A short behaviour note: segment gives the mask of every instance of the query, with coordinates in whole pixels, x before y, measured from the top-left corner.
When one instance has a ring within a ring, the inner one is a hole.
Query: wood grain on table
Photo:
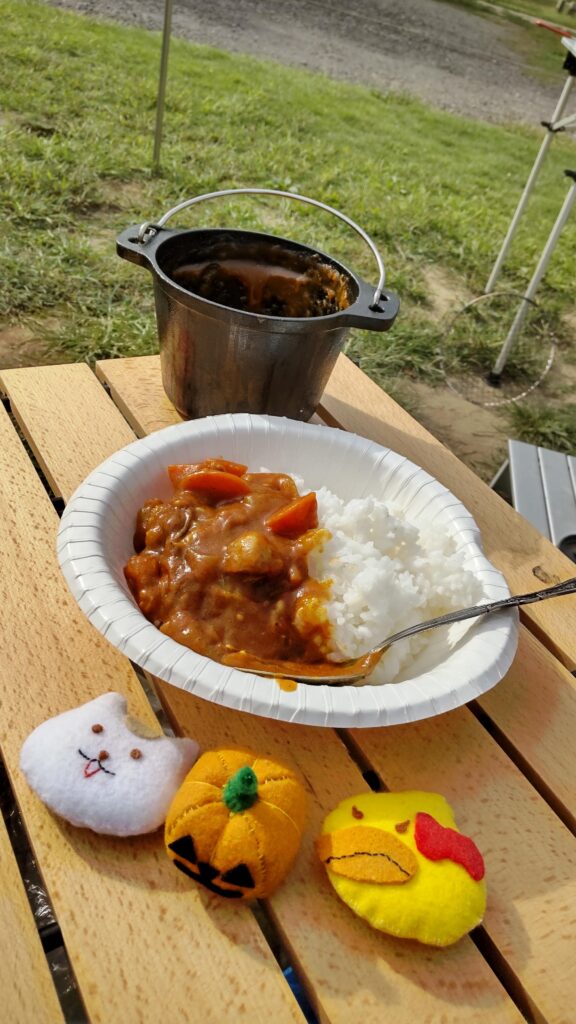
[[[0,1017],[11,1024],[63,1024],[64,1020],[52,981],[48,965],[8,835],[3,821],[0,816],[0,989],[2,1003]]]

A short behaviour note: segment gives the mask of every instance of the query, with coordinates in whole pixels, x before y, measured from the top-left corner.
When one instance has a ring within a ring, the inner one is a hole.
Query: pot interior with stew
[[[187,247],[177,246],[165,270],[174,282],[195,295],[233,309],[276,317],[303,318],[326,316],[347,308],[355,300],[358,289],[354,278],[321,254],[282,240],[246,234],[232,235],[227,233],[199,232],[197,242],[189,234]]]

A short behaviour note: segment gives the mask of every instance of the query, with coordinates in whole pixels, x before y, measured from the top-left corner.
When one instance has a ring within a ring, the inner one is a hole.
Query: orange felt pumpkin
[[[307,803],[305,790],[293,771],[272,758],[262,757],[243,749],[228,749],[208,752],[200,757],[176,793],[166,818],[165,841],[167,852],[177,868],[215,893],[230,899],[254,899],[269,896],[286,875],[294,860],[300,844]]]

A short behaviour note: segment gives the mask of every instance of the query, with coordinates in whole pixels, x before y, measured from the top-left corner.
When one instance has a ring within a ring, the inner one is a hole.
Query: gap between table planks
[[[0,991],[2,995],[2,1016],[5,1021],[16,1024],[63,1024],[64,1020],[41,942],[4,823],[0,816]]]
[[[515,771],[506,757],[486,735],[484,731],[472,717],[468,711],[462,709],[461,711],[452,713],[454,715],[466,716],[465,720],[467,729],[472,729],[471,738],[475,744],[480,744],[481,754],[481,764],[475,766],[474,773],[476,777],[476,772],[488,766],[490,762],[494,760],[495,751],[499,752],[496,758],[498,770],[505,780],[506,784],[504,790],[509,786],[511,779],[514,783],[515,789],[514,798],[518,803],[522,803],[522,798],[526,799],[526,793],[529,792],[532,799],[532,809],[537,819],[536,824],[540,824],[544,829],[545,834],[547,835],[552,821],[552,832],[554,832],[554,828],[560,828],[553,840],[558,840],[562,834],[562,830],[556,820],[544,806],[535,794],[531,793],[527,784],[520,774]],[[546,990],[546,985],[537,983],[543,979],[538,977],[539,972],[537,971],[531,973],[529,964],[523,971],[522,957],[520,956],[517,963],[513,966],[517,977],[526,987],[527,991],[526,997],[529,1003],[536,1007],[535,1012],[538,1017],[540,1013],[538,1007],[551,1001],[551,992]],[[28,420],[26,396],[23,392],[23,381],[25,380],[31,384],[30,375],[30,371],[12,371],[4,376],[7,378],[7,385],[12,397],[14,398],[16,409],[20,408],[20,414],[28,423],[28,430],[33,441],[34,439],[34,429],[33,424],[34,416],[32,412]],[[191,706],[190,701],[194,700],[196,707],[196,714],[202,713],[204,716],[211,713],[206,711],[206,708],[213,708],[212,713],[214,712],[213,706],[204,704],[178,692],[169,687],[165,687],[161,690],[166,703],[166,694],[168,694],[167,704],[169,709],[174,706],[174,702],[179,702],[179,708],[178,721],[182,724],[191,714]],[[445,765],[442,765],[442,771],[439,777],[439,782],[444,781],[444,786],[438,785],[438,788],[443,789],[459,809],[459,819],[465,828],[466,824],[460,812],[460,807],[465,801],[466,794],[465,791],[466,787],[459,786],[462,792],[458,794],[458,785],[454,793],[454,780],[449,773],[455,774],[451,768],[451,759],[449,758]],[[103,432],[104,422],[100,423],[100,417],[97,418],[97,424],[94,423],[94,414],[92,399],[90,399],[90,406],[92,410],[91,419],[91,424],[98,427],[95,432],[102,444],[102,449],[99,461],[113,449],[106,450],[107,438]],[[529,915],[530,919],[528,923],[532,925],[534,934],[528,928],[528,933],[530,937],[536,939],[538,932],[542,932],[543,920],[542,914],[538,912],[538,908],[534,908]],[[478,820],[477,813],[472,803],[472,808],[469,812],[470,817],[468,824],[469,830],[479,839],[481,846],[483,841],[478,828]],[[428,723],[422,723],[418,726],[410,726],[405,728],[411,731],[411,747],[418,746],[419,739],[419,735],[423,730],[425,736]],[[79,379],[77,374],[75,382],[76,388],[72,389],[70,396],[71,401],[75,403],[79,402],[81,407],[85,409],[89,397],[78,393],[78,389]],[[550,1007],[551,1011],[546,1018],[550,1020],[562,1020],[563,1009],[558,1007],[558,990],[557,981],[554,981],[554,994],[556,998],[556,1007],[555,1012],[553,1006]],[[232,732],[240,720],[236,712],[225,712],[225,709],[216,709],[220,714],[216,720],[220,729],[223,721],[222,715],[223,711],[230,719]],[[508,887],[508,893],[504,886],[503,916],[506,917],[510,913],[506,909],[510,899],[514,900],[518,896],[513,887]],[[548,888],[552,884],[563,884],[563,880],[559,878],[550,879],[550,872],[548,872]],[[307,950],[305,960],[305,968],[309,970],[310,962],[310,951]],[[364,739],[365,733],[355,734],[358,742],[362,744],[364,749]],[[54,460],[57,456],[57,450],[58,446],[62,442],[54,442],[54,452],[51,454]],[[46,415],[49,419],[49,411],[45,409],[40,419],[46,425]],[[505,856],[512,851],[501,848],[497,851],[500,856]],[[62,478],[66,473],[66,460],[61,459],[62,465]],[[111,414],[110,403],[107,403],[107,412],[102,414],[107,419]],[[503,946],[510,940],[510,936],[500,936]],[[52,464],[52,473],[57,480],[60,474],[55,472],[53,460],[49,459]],[[490,842],[490,828],[487,827],[487,833],[483,843]],[[265,723],[266,726],[265,735],[266,740],[269,736],[269,731],[271,723]],[[83,475],[93,467],[93,464],[84,466]],[[276,899],[276,902],[283,902],[282,890]],[[414,785],[408,776],[403,785]],[[254,729],[255,720],[251,717],[250,722],[250,730]],[[489,827],[490,821],[490,815],[485,817],[485,824]],[[551,973],[552,961],[557,958],[552,956],[548,967]],[[285,749],[285,739],[283,738],[279,749]],[[290,903],[291,908],[294,902],[292,893],[291,892]],[[527,869],[534,870],[534,865],[527,864]],[[516,942],[516,954],[521,952],[520,948]],[[510,962],[514,964],[514,955],[508,957]],[[534,998],[534,991],[538,991],[538,999]],[[295,727],[288,727],[291,731],[289,735],[291,736]],[[185,703],[185,709],[183,710],[181,704],[183,699]],[[524,872],[520,871],[519,876],[521,881]],[[446,790],[452,787],[453,793],[451,794]],[[88,390],[93,390],[93,385],[91,382]],[[548,819],[546,819],[546,813],[543,816],[543,810],[549,815]],[[84,373],[84,378],[88,384],[88,379]],[[61,490],[63,481],[59,480]],[[381,731],[378,729],[377,734],[381,736]],[[102,399],[106,402],[105,396],[102,394]],[[45,445],[48,438],[44,437]],[[73,485],[80,481],[74,480]],[[443,716],[444,721],[447,717],[452,716]],[[333,803],[336,798],[333,794]],[[27,375],[24,379],[23,372]],[[128,363],[125,369],[129,369]],[[436,721],[433,727],[437,727]],[[350,790],[344,790],[349,794]],[[560,846],[562,846],[562,840],[560,840]],[[497,922],[497,916],[493,919]],[[107,368],[111,364],[106,364]],[[44,457],[46,460],[46,455],[44,452]],[[185,713],[187,707],[188,714]],[[263,723],[258,723],[261,727]],[[443,747],[442,742],[439,747]],[[538,935],[538,940],[542,937]],[[530,994],[530,989],[532,989],[532,994]],[[413,742],[416,738],[416,744]],[[430,785],[430,781],[426,784]],[[102,367],[100,372],[103,372]],[[472,799],[469,793],[469,798]],[[460,1017],[457,1019],[464,1019]]]
[[[472,1021],[519,1020],[520,1015],[470,938],[441,953],[406,945],[374,933],[345,909],[332,893],[310,847],[324,814],[340,799],[367,786],[333,730],[323,731],[321,746],[316,729],[296,728],[238,714],[195,699],[164,685],[160,688],[166,706],[187,733],[199,736],[204,746],[234,740],[293,759],[307,778],[312,797],[311,819],[304,847],[291,877],[270,903],[272,913],[314,995],[322,1020],[334,1022],[381,1022],[382,1006],[394,1006],[395,1019],[401,1022],[444,1020],[458,1022]],[[51,478],[65,496],[94,464],[94,437],[102,445],[99,460],[109,453],[109,439],[118,442],[119,414],[86,366],[62,367],[48,377],[35,370],[23,377],[8,372],[3,379],[36,452],[42,446],[44,464],[50,465]],[[74,444],[78,480],[72,480],[69,437],[76,437],[74,409],[88,410],[91,433],[88,454],[80,442]],[[31,833],[35,831],[34,817],[44,813],[19,777],[19,794]],[[201,969],[201,955],[191,956],[185,928],[176,933],[178,950]],[[142,839],[115,844],[114,860],[120,873],[122,848],[135,856]],[[20,384],[31,385],[33,376],[39,389],[30,416]],[[66,938],[65,913],[71,913],[62,900],[54,902]],[[56,525],[43,524],[43,543],[51,547]],[[186,968],[178,961],[172,967],[172,982]],[[42,865],[51,859],[46,847],[37,851]],[[19,723],[18,747],[30,724]],[[74,843],[75,830],[63,828],[64,838]],[[33,725],[46,713],[36,707],[32,713]],[[74,702],[62,694],[57,711]],[[161,852],[158,836],[144,840]],[[67,942],[72,961],[75,965],[77,951]],[[234,907],[233,913],[241,921],[243,908]],[[95,857],[94,875],[104,867]],[[53,407],[49,396],[58,393],[58,405]],[[15,765],[17,746],[11,750],[11,765]],[[277,1013],[273,1002],[268,1003],[269,1016]],[[87,622],[95,647],[99,640]],[[149,878],[148,884],[162,885],[162,880]],[[111,841],[102,839],[102,850],[108,849]],[[188,916],[193,920],[196,908],[187,908]],[[202,910],[204,897],[197,896],[197,905]],[[114,964],[107,964],[108,973],[114,974]],[[37,438],[35,423],[43,423]],[[177,702],[184,700],[185,709],[181,712]],[[97,656],[91,660],[97,675]],[[42,392],[46,397],[46,408],[42,408]],[[36,563],[36,570],[42,575],[43,566]],[[220,986],[226,991],[226,978]]]

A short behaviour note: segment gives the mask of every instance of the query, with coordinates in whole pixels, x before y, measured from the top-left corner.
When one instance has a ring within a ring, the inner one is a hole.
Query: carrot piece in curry
[[[249,485],[240,477],[230,473],[217,470],[207,470],[194,472],[182,478],[178,486],[180,490],[186,490],[199,492],[215,502],[230,500],[241,497],[250,493]]]
[[[241,478],[246,472],[248,467],[222,458],[215,458],[206,460],[198,464],[180,464],[168,466],[168,473],[173,486],[178,489],[182,489],[182,481],[187,479],[191,475],[200,471],[211,470],[221,471]]]
[[[317,506],[316,493],[310,492],[276,511],[266,519],[265,524],[271,531],[282,536],[296,537],[318,526]]]

